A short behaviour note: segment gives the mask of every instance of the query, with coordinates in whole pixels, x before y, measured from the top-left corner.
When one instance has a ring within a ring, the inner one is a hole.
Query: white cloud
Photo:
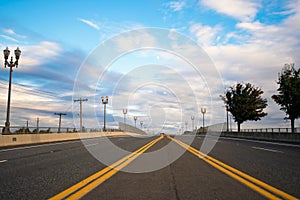
[[[173,12],[177,12],[182,10],[186,5],[187,4],[183,1],[172,1],[168,3],[167,2],[167,6],[172,9]]]
[[[7,34],[16,36],[22,38],[28,38],[26,36],[18,34],[12,29],[3,29],[3,32],[7,33]]]
[[[29,46],[19,46],[20,50],[22,51],[20,59],[19,64],[20,65],[24,66],[23,70],[26,71],[30,70],[35,67],[47,62],[48,61],[55,58],[57,56],[61,53],[63,49],[61,48],[60,44],[54,42],[44,41],[43,41],[39,43],[40,44]],[[17,48],[17,46],[13,44],[10,48],[11,51]],[[3,57],[0,57],[0,61],[4,62],[3,61]],[[4,46],[0,48],[4,49],[6,47]]]
[[[1,37],[7,40],[14,42],[18,42],[19,41],[14,38],[6,35],[0,35]]]
[[[220,28],[219,27],[215,27],[205,26],[199,23],[196,23],[191,26],[189,30],[197,38],[197,42],[201,45],[206,45],[204,46],[211,45],[212,45],[218,42],[218,33],[220,30]]]
[[[98,25],[95,23],[89,20],[84,19],[80,18],[78,18],[78,20],[84,23],[97,30],[101,30],[100,29],[99,25]]]
[[[190,26],[190,31],[212,59],[223,78],[224,86],[227,87],[239,82],[250,82],[256,86],[261,87],[264,92],[263,96],[267,98],[269,106],[267,108],[268,116],[257,122],[246,122],[243,126],[244,128],[249,127],[288,127],[291,125],[282,119],[285,117],[284,112],[280,111],[278,106],[270,97],[277,92],[278,86],[276,82],[278,73],[285,63],[295,63],[299,67],[300,60],[298,55],[300,54],[300,35],[298,30],[300,29],[300,1],[287,4],[285,12],[289,14],[280,24],[265,24],[258,20],[254,20],[257,10],[259,6],[250,1],[245,1],[235,4],[226,0],[226,1],[219,1],[219,6],[213,1],[202,1],[201,3],[213,9],[217,12],[225,14],[240,20],[236,25],[236,30],[225,34],[213,26],[204,26],[200,24],[194,24]],[[215,42],[220,35],[225,39],[218,42]],[[240,11],[235,12],[238,6]],[[224,7],[224,2],[229,5]],[[295,123],[299,126],[299,120]],[[246,9],[249,2],[249,9]]]
[[[197,25],[192,25],[190,29],[192,34],[196,37],[199,43],[203,40],[208,42],[202,42],[209,45],[203,45],[204,49],[212,59],[223,77],[225,86],[231,85],[239,81],[252,83],[256,86],[261,87],[265,91],[264,95],[268,100],[270,107],[266,110],[269,114],[268,117],[264,118],[259,122],[247,122],[245,125],[260,127],[261,126],[271,126],[275,124],[281,126],[290,126],[283,120],[284,114],[272,100],[271,95],[276,93],[278,86],[276,83],[277,75],[285,63],[296,63],[296,66],[299,66],[300,60],[298,56],[300,53],[300,36],[299,32],[300,24],[300,2],[293,6],[294,14],[288,17],[281,23],[277,25],[272,25],[264,24],[260,21],[246,22],[241,22],[236,24],[236,30],[225,35],[225,41],[216,44],[212,42],[217,36],[218,32],[213,31],[214,27],[204,27]],[[227,43],[232,37],[236,43]],[[282,121],[278,121],[278,118],[282,118]]]
[[[3,31],[7,33],[12,35],[17,34],[13,31],[15,30],[9,29],[4,29]]]
[[[257,1],[249,0],[220,0],[222,1],[216,0],[200,0],[200,4],[214,10],[219,13],[224,14],[239,20],[242,21],[252,21],[255,17],[258,11],[258,7],[260,6]]]
[[[115,45],[112,50],[117,51],[123,52],[130,51],[143,47],[144,48],[157,46],[157,45],[159,41],[154,36],[150,34],[145,30],[142,29],[138,31],[138,35],[137,33],[133,34],[127,33],[126,32],[122,35],[113,40],[113,44]]]

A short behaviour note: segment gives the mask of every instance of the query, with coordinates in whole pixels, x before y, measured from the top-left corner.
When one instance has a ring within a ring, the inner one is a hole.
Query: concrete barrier
[[[106,136],[110,137],[113,136],[140,136],[139,134],[127,132],[95,132],[91,133],[62,133],[40,134],[32,134],[10,135],[0,135],[0,147],[13,146],[31,144],[47,143],[54,142],[73,140],[84,139],[101,137]]]
[[[289,133],[279,133],[261,132],[239,132],[241,133],[233,132],[228,132],[230,133],[223,132],[221,136],[226,137],[231,137],[248,139],[265,140],[272,141],[291,142],[296,143],[300,143],[300,134],[298,133],[293,134]]]

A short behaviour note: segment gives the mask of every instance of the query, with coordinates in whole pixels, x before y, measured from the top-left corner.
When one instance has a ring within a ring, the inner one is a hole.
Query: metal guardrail
[[[79,127],[78,129],[73,127],[62,127],[60,128],[60,132],[58,132],[58,127],[37,127],[11,126],[10,129],[10,134],[35,134],[54,133],[75,133],[80,132],[80,131]],[[90,133],[91,132],[104,132],[102,128],[83,128],[83,130],[82,132]],[[118,129],[110,128],[106,128],[106,132],[114,132],[121,131]],[[4,132],[4,126],[0,126],[0,134]]]
[[[262,132],[269,133],[292,133],[292,129],[290,128],[256,128],[254,129],[241,129],[240,132],[244,132],[259,133],[264,133]],[[294,128],[294,133],[300,133],[300,128]]]

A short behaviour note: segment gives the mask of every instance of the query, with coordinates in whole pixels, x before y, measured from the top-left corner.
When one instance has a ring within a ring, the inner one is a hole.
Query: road
[[[190,146],[185,144],[190,140],[190,136],[172,137],[167,136],[161,137],[152,137],[115,137],[108,140],[102,139],[91,139],[83,141],[73,141],[5,149],[0,149],[0,199],[58,199],[62,198],[103,199],[264,199],[300,197],[300,145],[284,144],[224,138],[210,138],[216,144],[206,157],[198,152],[204,141],[204,137],[196,137]],[[112,160],[107,160],[106,165],[98,161],[93,155],[101,151],[101,156],[106,155]],[[107,147],[109,143],[129,152],[115,155],[115,151]],[[159,166],[163,166],[153,171],[155,165]],[[108,164],[112,168],[107,168]]]

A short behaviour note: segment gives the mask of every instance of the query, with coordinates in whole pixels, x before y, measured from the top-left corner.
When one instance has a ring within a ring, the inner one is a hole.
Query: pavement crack
[[[169,165],[169,166],[171,174],[172,182],[174,191],[175,191],[176,200],[180,200],[178,193],[177,187],[176,184],[174,172],[172,166],[172,164]]]

